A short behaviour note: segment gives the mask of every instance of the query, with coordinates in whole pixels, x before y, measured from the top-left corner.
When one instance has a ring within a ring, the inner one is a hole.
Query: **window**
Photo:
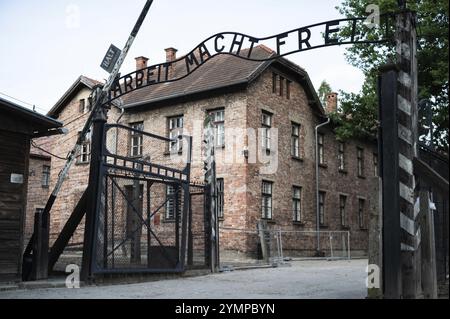
[[[365,228],[365,220],[364,216],[365,210],[365,200],[360,198],[359,200],[358,198],[358,214],[359,226],[361,229]]]
[[[215,126],[214,137],[215,142],[216,146],[217,146],[221,147],[225,145],[225,141],[224,120],[224,109],[220,109],[222,110],[216,110],[211,112],[212,119]]]
[[[85,99],[80,99],[79,102],[79,113],[85,113],[85,106],[86,102]]]
[[[271,131],[270,131],[272,123],[272,116],[270,113],[264,112],[262,114],[262,145],[263,149],[268,150],[270,150],[271,142]]]
[[[319,224],[322,226],[326,225],[325,224],[325,192],[319,192]]]
[[[178,138],[179,136],[183,134],[184,117],[182,115],[180,116],[172,117],[168,119],[169,127],[169,138],[174,140],[170,142],[170,152],[173,153],[181,152],[182,150],[182,140]]]
[[[293,218],[294,222],[300,222],[302,221],[301,210],[301,187],[298,187],[294,186],[293,189],[292,199],[293,201]]]
[[[44,208],[36,208],[35,210],[35,214],[40,215],[42,215],[44,211]]]
[[[83,142],[82,146],[81,144],[81,149],[80,154],[79,163],[89,163],[90,159],[90,143],[88,142]]]
[[[300,125],[295,123],[292,123],[291,143],[291,155],[294,157],[299,158],[300,156]]]
[[[363,149],[358,147],[357,150],[357,171],[358,177],[363,177],[364,175],[364,154]]]
[[[278,75],[275,73],[273,73],[272,78],[272,82],[273,80],[272,84],[273,88],[272,86],[272,92],[275,94],[277,91],[277,83]]]
[[[345,143],[343,142],[339,142],[338,149],[338,163],[339,171],[345,171]]]
[[[325,165],[324,152],[324,134],[320,134],[319,132],[318,137],[318,154],[319,164]]]
[[[224,179],[222,178],[218,178],[217,181],[216,187],[217,189],[217,204],[218,214],[218,218],[223,219],[224,217]]]
[[[48,187],[50,182],[50,166],[46,165],[43,165],[42,180],[42,186],[44,187]]]
[[[286,94],[286,98],[290,100],[291,88],[291,83],[293,82],[280,75],[274,72],[272,75],[272,93],[280,96],[284,96],[284,94]],[[286,87],[286,91],[285,93],[285,89]]]
[[[340,195],[340,203],[339,208],[340,210],[341,226],[347,226],[346,218],[346,201],[347,197],[343,195]]]
[[[291,83],[293,83],[289,80],[286,80],[286,98],[289,99],[290,99],[291,89]]]
[[[171,185],[167,185],[166,188],[166,212],[165,219],[169,221],[175,220],[175,213],[176,209],[179,217],[180,216],[181,210],[181,206],[179,202],[180,196],[180,192],[175,192],[175,187]]]
[[[130,155],[134,157],[141,156],[143,153],[143,134],[135,131],[131,131],[131,140]],[[135,130],[142,131],[144,130],[144,123],[142,122],[136,122],[138,123],[134,123],[130,124],[131,128]]]
[[[81,144],[79,156],[78,161],[79,164],[85,164],[90,162],[91,144],[91,131],[90,129],[87,133],[85,138],[82,144]],[[82,132],[78,132],[78,136],[80,136]]]
[[[284,84],[285,78],[281,76],[279,76],[279,83],[280,81],[279,90],[279,95],[282,96],[283,96],[284,88]]]
[[[272,194],[273,182],[263,181],[262,184],[262,218],[265,219],[272,219]]]
[[[79,102],[79,113],[86,113],[91,111],[92,105],[92,98],[90,97],[87,99],[80,99]]]
[[[88,100],[87,110],[89,113],[92,109],[92,101],[93,101],[92,97],[89,97]]]
[[[378,167],[378,154],[374,153],[373,156],[374,173],[374,176],[377,177],[379,176]]]

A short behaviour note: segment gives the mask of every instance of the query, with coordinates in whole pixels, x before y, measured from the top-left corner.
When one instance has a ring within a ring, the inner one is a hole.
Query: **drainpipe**
[[[328,118],[326,122],[320,124],[315,127],[315,163],[316,185],[316,222],[317,244],[317,253],[321,252],[320,251],[320,222],[319,201],[319,164],[318,143],[318,129],[330,123],[332,119]]]

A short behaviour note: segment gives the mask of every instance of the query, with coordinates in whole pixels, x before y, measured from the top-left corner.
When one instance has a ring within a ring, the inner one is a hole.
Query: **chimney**
[[[165,49],[166,55],[166,62],[168,63],[173,62],[173,61],[177,59],[176,54],[178,50],[172,47]],[[168,72],[168,77],[169,79],[173,78],[174,67],[172,63],[169,68]]]
[[[140,70],[141,69],[147,68],[147,63],[149,59],[143,56],[140,56],[135,58],[136,62],[136,70]]]
[[[334,92],[331,92],[327,94],[326,99],[326,112],[327,114],[337,112],[338,93]]]
[[[136,62],[136,71],[147,68],[149,59],[143,56],[141,56],[135,58]],[[146,81],[147,76],[147,72],[144,71],[142,75],[137,75],[135,80],[136,82],[137,87],[138,86],[138,82],[139,80],[143,81],[141,83]],[[142,76],[142,80],[140,77]]]
[[[166,55],[166,62],[172,62],[172,61],[176,60],[176,54],[178,50],[172,47],[165,49]]]

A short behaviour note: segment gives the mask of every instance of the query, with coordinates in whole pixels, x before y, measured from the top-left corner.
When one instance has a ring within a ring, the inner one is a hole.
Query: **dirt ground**
[[[0,299],[58,299],[62,298],[85,299],[93,299],[97,298],[108,299],[223,299],[299,299],[307,298],[322,299],[352,299],[365,298],[367,294],[365,286],[367,259],[357,260],[311,261],[293,261],[286,265],[275,268],[270,268],[232,271],[195,277],[181,278],[133,284],[108,285],[83,287],[79,289],[58,288],[0,291]]]

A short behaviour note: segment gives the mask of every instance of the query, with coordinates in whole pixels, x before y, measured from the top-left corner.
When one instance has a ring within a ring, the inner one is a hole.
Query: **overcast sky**
[[[119,1],[115,0],[52,0],[0,0],[0,92],[37,106],[37,110],[44,113],[49,110],[77,78],[81,74],[101,81],[109,75],[98,66],[111,43],[122,48],[146,0]],[[226,0],[155,0],[122,68],[121,74],[135,70],[135,57],[143,55],[150,58],[149,65],[166,61],[164,48],[173,47],[179,49],[178,56],[184,55],[209,36],[222,31],[236,31],[257,37],[269,36],[307,25],[341,17],[335,8],[341,0]],[[359,92],[363,81],[363,74],[344,60],[345,47],[330,47],[293,54],[287,57],[307,70],[316,89],[325,78],[334,90]]]

